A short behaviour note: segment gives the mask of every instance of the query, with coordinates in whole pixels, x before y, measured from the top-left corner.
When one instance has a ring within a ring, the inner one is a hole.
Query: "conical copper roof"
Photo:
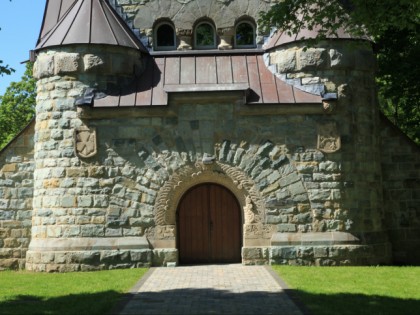
[[[139,50],[145,52],[149,52],[136,37],[128,26],[109,4],[106,0],[48,0],[46,6],[43,23],[36,50],[44,49],[48,47],[77,44],[102,44],[127,47]]]

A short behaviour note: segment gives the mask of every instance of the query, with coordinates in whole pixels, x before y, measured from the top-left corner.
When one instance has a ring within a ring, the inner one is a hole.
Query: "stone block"
[[[308,190],[310,200],[313,201],[321,201],[330,200],[332,195],[331,190],[327,189],[310,189],[312,190]]]
[[[141,262],[146,265],[146,264],[151,265],[152,263],[152,250],[148,249],[145,249],[141,250],[131,250],[130,253],[130,260],[133,262]]]
[[[326,247],[315,247],[313,248],[314,252],[314,258],[324,258],[328,257],[328,248]]]
[[[79,66],[80,56],[78,53],[59,53],[61,54],[56,54],[54,57],[54,75],[73,73],[78,71],[79,70]]]
[[[99,265],[100,260],[101,256],[101,253],[97,251],[77,251],[75,252],[68,252],[67,255],[67,263],[70,264],[75,263],[80,264],[95,265]]]
[[[47,236],[50,238],[58,238],[62,236],[62,227],[60,226],[47,226]]]
[[[7,199],[0,199],[0,209],[1,209],[5,210],[9,208],[9,200]],[[0,212],[0,218],[2,218],[2,212],[4,211]],[[4,220],[6,219],[1,219]]]
[[[128,251],[114,250],[105,250],[100,252],[100,262],[103,263],[110,264],[114,264],[126,261],[129,261],[130,257],[130,252]]]
[[[280,247],[272,246],[270,252],[270,260],[278,261],[281,260],[285,259],[287,260],[292,259],[296,259],[297,257],[297,248],[293,246],[294,247]]]
[[[71,208],[76,206],[76,197],[74,196],[63,196],[61,199],[61,206],[65,208]]]
[[[278,215],[267,215],[266,220],[267,220],[267,224],[277,224],[283,222],[281,217]]]
[[[272,57],[271,62],[277,65],[277,71],[280,73],[296,72],[296,52],[295,48],[290,50],[282,51],[283,52],[278,52]]]
[[[70,225],[72,226],[63,226],[62,229],[62,236],[65,237],[76,237],[80,236],[81,232],[81,230],[80,226]]]
[[[50,252],[44,252],[46,253],[41,253],[40,257],[40,261],[39,262],[47,264],[53,262],[54,262],[55,254]]]
[[[262,260],[267,260],[268,263],[267,250],[266,248],[256,247],[243,247],[242,250],[242,256],[244,261],[256,262],[257,263]]]
[[[297,257],[301,258],[305,260],[312,260],[314,256],[314,248],[309,246],[299,246],[301,247],[297,247]]]
[[[277,231],[282,233],[287,232],[296,232],[297,230],[297,228],[295,224],[278,224],[277,227]]]
[[[105,231],[105,236],[110,237],[115,237],[122,236],[122,229],[120,228],[106,228]]]
[[[169,263],[178,262],[178,251],[177,249],[167,248],[158,248],[160,249],[155,249],[153,250],[152,261],[152,265],[155,266],[166,266],[168,262]]]
[[[103,237],[104,235],[104,227],[101,225],[83,225],[85,226],[81,226],[81,236],[84,237]]]
[[[105,70],[106,73],[106,67],[105,62],[106,64],[106,59],[104,56],[91,54],[85,54],[83,57],[84,71],[88,72],[89,71],[101,71],[102,75],[103,74]]]
[[[78,197],[77,198],[77,203],[78,207],[88,208],[92,206],[93,204],[93,200],[92,196],[80,196]]]
[[[14,270],[18,269],[19,264],[19,260],[15,258],[11,258],[13,259],[1,259],[0,262],[0,270]]]
[[[318,69],[316,70],[323,69],[328,65],[328,60],[329,56],[326,50],[322,48],[309,48],[305,50],[302,49],[297,52],[298,56],[297,71],[304,71]]]
[[[280,185],[281,187],[285,187],[300,180],[299,176],[298,174],[294,172],[286,176],[281,178],[280,181]]]
[[[51,76],[54,74],[54,56],[52,55],[40,54],[37,59],[34,65],[34,69],[33,73],[35,78],[40,79]]]
[[[349,69],[354,67],[355,59],[354,53],[351,50],[347,49],[330,49],[329,51],[330,63],[330,67],[333,69]]]

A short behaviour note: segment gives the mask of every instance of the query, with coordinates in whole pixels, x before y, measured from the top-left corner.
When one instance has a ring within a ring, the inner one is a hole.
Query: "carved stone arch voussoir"
[[[180,169],[170,177],[158,192],[155,208],[155,221],[157,226],[176,225],[176,213],[178,205],[183,195],[191,188],[197,185],[205,183],[212,183],[221,185],[230,190],[234,195],[238,201],[242,210],[242,214],[243,222],[254,223],[260,223],[264,222],[264,202],[254,182],[239,168],[218,162],[209,165],[205,165],[201,163],[186,166]]]

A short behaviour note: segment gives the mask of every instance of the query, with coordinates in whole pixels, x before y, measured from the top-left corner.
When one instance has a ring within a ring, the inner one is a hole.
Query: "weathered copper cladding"
[[[322,103],[321,96],[308,93],[287,84],[271,73],[264,63],[262,54],[257,53],[241,55],[227,53],[214,55],[196,55],[192,54],[173,56],[169,55],[149,57],[145,71],[140,78],[129,87],[121,91],[119,95],[113,95],[94,101],[93,107],[143,106],[160,105],[168,105],[168,93],[188,92],[247,91],[246,104],[269,104]]]
[[[36,50],[40,50],[49,47],[76,44],[100,44],[120,46],[136,49],[146,53],[148,51],[137,38],[122,19],[110,5],[107,1],[101,0],[47,0],[46,8],[46,12],[40,34],[40,38],[37,43]]]

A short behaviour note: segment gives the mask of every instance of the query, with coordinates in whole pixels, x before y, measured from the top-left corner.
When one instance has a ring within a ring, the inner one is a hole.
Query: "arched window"
[[[162,22],[155,27],[155,42],[155,49],[158,50],[172,50],[176,48],[176,40],[174,27],[169,23],[167,22]]]
[[[216,34],[213,25],[208,22],[201,22],[196,26],[194,34],[195,42],[195,48],[198,49],[212,49],[216,48]]]
[[[252,48],[256,47],[255,40],[255,29],[254,25],[250,22],[246,21],[242,21],[237,24],[236,28],[235,37],[235,47],[238,48]]]

